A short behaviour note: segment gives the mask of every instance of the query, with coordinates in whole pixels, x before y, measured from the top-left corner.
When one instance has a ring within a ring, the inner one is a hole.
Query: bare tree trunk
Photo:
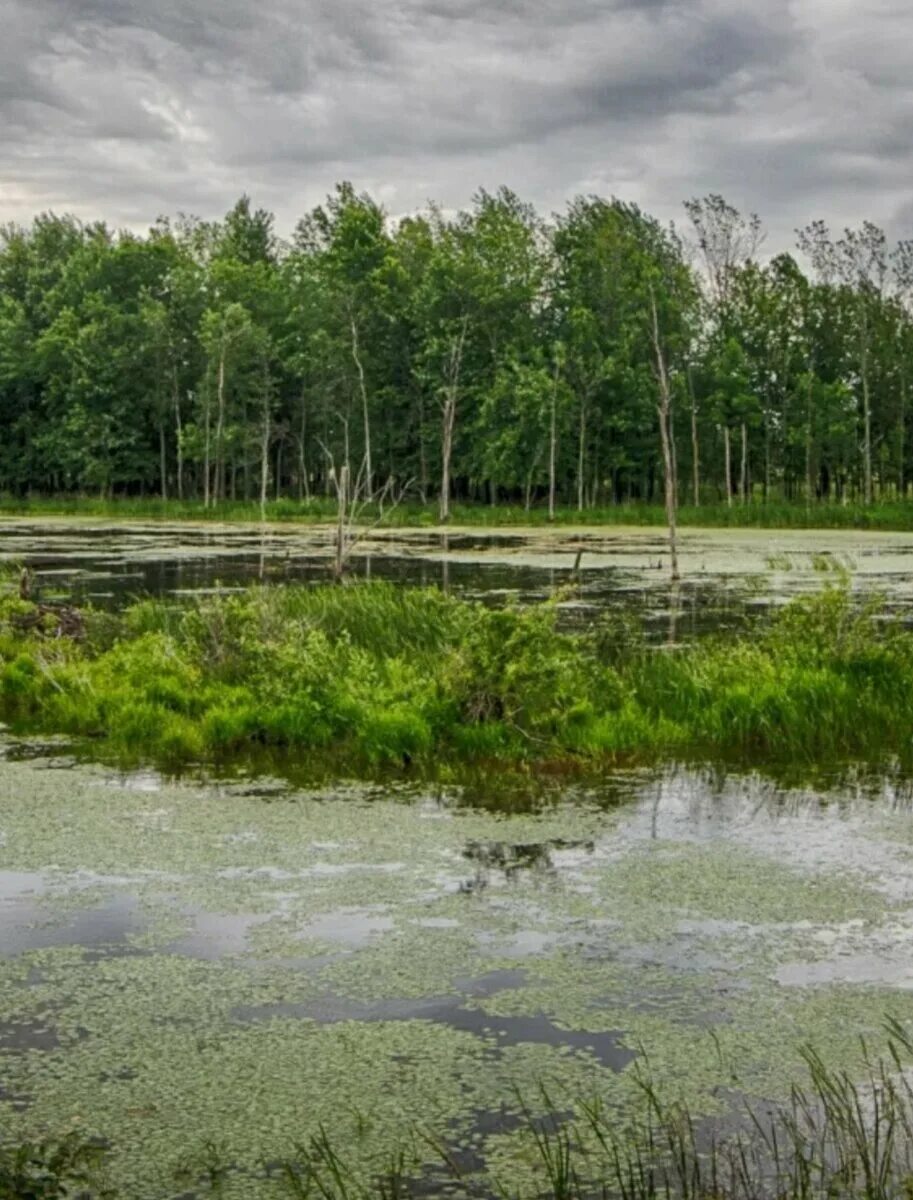
[[[907,384],[906,367],[905,362],[901,368],[901,401],[899,425],[898,470],[898,494],[900,498],[904,497],[906,484],[905,479],[905,432],[907,401]]]
[[[351,454],[350,447],[349,424],[347,417],[344,421],[344,464],[351,478]]]
[[[447,382],[445,387],[442,414],[442,475],[439,516],[442,523],[446,523],[450,516],[450,472],[462,358],[469,318],[464,317],[459,335],[452,343]]]
[[[305,387],[302,385],[300,404],[300,421],[298,443],[298,464],[299,474],[298,485],[299,501],[310,498],[310,492],[305,448],[306,444],[307,414]]]
[[[226,354],[224,336],[220,350],[218,372],[216,443],[216,456],[214,489],[216,501],[224,499],[225,491],[225,469],[223,440],[224,436],[225,412],[225,360]]]
[[[659,393],[658,413],[664,466],[665,504],[669,536],[671,576],[673,583],[680,579],[677,548],[676,501],[675,470],[671,434],[671,416],[672,396],[660,332],[655,296],[651,290],[652,333]]]
[[[269,468],[268,456],[271,428],[268,392],[264,389],[262,416],[263,420],[261,431],[260,494],[260,520],[265,522]]]
[[[428,498],[428,470],[425,440],[425,420],[424,397],[420,388],[418,398],[418,409],[419,423],[418,427],[419,443],[419,493],[421,504],[426,506]]]
[[[578,512],[583,512],[585,500],[585,455],[586,433],[586,400],[582,396],[581,400],[579,430],[578,457],[578,471],[577,506]]]
[[[440,520],[443,524],[448,521],[450,516],[450,471],[456,407],[456,396],[448,394],[445,400],[442,428],[442,473],[439,515]]]
[[[164,418],[162,418],[159,423],[160,474],[161,476],[161,499],[166,503],[168,499],[167,480],[167,463],[166,444]]]
[[[176,369],[173,369],[173,402],[175,421],[176,451],[176,462],[177,468],[176,483],[178,500],[183,500],[184,492],[184,471],[182,437],[182,423],[180,405],[180,392]]]
[[[555,519],[556,483],[557,416],[557,399],[560,375],[560,363],[556,361],[555,366],[551,402],[550,425],[549,460],[549,490],[548,513],[550,522]]]
[[[740,498],[743,506],[747,500],[748,470],[747,441],[747,427],[744,420],[741,425],[741,453],[740,476]]]
[[[209,384],[207,379],[205,386],[204,431],[204,508],[209,509],[211,501],[211,433]]]
[[[342,580],[345,567],[346,524],[348,506],[349,468],[347,464],[341,468],[337,482],[337,522],[335,556],[334,574],[338,582]]]
[[[281,482],[283,441],[282,437],[277,439],[276,450],[276,455],[274,473],[274,495],[277,502],[281,497]]]
[[[724,463],[725,475],[726,497],[727,506],[732,507],[732,501],[731,456],[730,431],[728,425],[724,424],[723,428],[724,446]]]
[[[862,377],[864,434],[863,445],[864,471],[864,500],[867,506],[872,503],[873,495],[872,463],[871,452],[871,412],[868,361],[868,352],[867,347],[863,353]]]
[[[690,404],[690,424],[692,463],[692,496],[694,507],[700,507],[700,455],[697,416],[697,401],[694,389],[692,366],[688,363],[686,369],[686,375]]]
[[[357,369],[360,393],[362,404],[364,431],[364,459],[367,491],[370,495],[373,491],[373,477],[371,437],[369,410],[364,371],[360,355],[357,324],[353,315],[351,319],[352,347],[352,355]]]
[[[807,393],[806,434],[806,503],[811,504],[813,493],[812,464],[812,426],[813,378],[810,372]]]

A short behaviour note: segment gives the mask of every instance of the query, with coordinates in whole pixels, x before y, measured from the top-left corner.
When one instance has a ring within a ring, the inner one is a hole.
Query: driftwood
[[[23,614],[18,614],[11,619],[11,623],[22,632],[32,631],[41,636],[60,638],[66,637],[75,640],[81,640],[85,635],[85,625],[83,615],[80,610],[68,605],[55,606],[46,604],[36,604],[32,610]]]
[[[33,601],[33,574],[28,568],[24,568],[20,576],[19,593],[20,599],[34,604],[30,611],[12,616],[11,623],[19,630],[25,632],[31,631],[41,636],[60,638],[66,637],[75,640],[81,640],[85,635],[85,624],[83,614],[79,609],[66,604],[52,605]]]

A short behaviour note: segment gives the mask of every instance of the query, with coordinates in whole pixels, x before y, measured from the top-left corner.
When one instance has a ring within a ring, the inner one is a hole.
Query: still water
[[[530,1148],[518,1117],[518,1095],[534,1105],[543,1083],[559,1109],[596,1095],[610,1111],[629,1112],[639,1071],[713,1121],[725,1116],[735,1097],[775,1099],[802,1073],[801,1045],[811,1040],[828,1061],[861,1069],[860,1036],[881,1047],[886,1015],[913,1022],[913,791],[889,769],[786,787],[760,775],[682,766],[610,773],[596,786],[509,797],[491,780],[466,791],[421,785],[337,783],[309,789],[253,772],[230,779],[168,780],[151,771],[119,775],[71,757],[64,743],[25,744],[0,740],[0,1131],[14,1140],[75,1132],[111,1143],[113,1176],[131,1195],[174,1196],[176,1169],[214,1144],[233,1166],[232,1195],[274,1194],[261,1163],[281,1159],[323,1126],[355,1165],[374,1171],[417,1119],[470,1171],[484,1164],[514,1194],[528,1182]],[[742,626],[770,606],[847,571],[860,594],[882,594],[885,611],[913,612],[913,540],[908,535],[686,530],[682,535],[683,586],[670,593],[660,531],[564,530],[378,531],[359,548],[352,574],[436,586],[494,602],[535,600],[575,582],[562,601],[568,621],[614,606],[635,612],[664,640]],[[265,582],[326,580],[332,545],[326,529],[60,521],[0,523],[0,558],[32,566],[41,592],[114,607],[141,595],[183,596]]]
[[[115,1176],[143,1195],[172,1195],[175,1166],[211,1141],[224,1148],[238,1169],[238,1195],[272,1194],[256,1167],[324,1127],[369,1170],[413,1120],[445,1134],[453,1151],[521,1189],[529,1151],[517,1123],[515,1091],[534,1100],[543,1081],[559,1108],[594,1094],[621,1112],[632,1102],[636,1064],[701,1114],[723,1113],[732,1095],[777,1098],[801,1071],[800,1046],[810,1039],[829,1060],[858,1067],[860,1034],[881,1046],[885,1015],[913,1020],[913,795],[902,781],[861,775],[788,791],[763,777],[681,767],[608,774],[598,787],[563,791],[505,816],[494,792],[343,784],[310,792],[264,777],[175,783],[150,771],[121,776],[48,751],[33,759],[8,742],[0,776],[0,1124],[11,1137],[74,1129],[111,1140]]]
[[[360,544],[351,562],[352,576],[445,588],[456,593],[498,602],[511,597],[530,602],[575,584],[563,605],[570,620],[610,607],[634,611],[657,637],[678,639],[710,630],[739,628],[754,615],[800,591],[818,587],[840,571],[849,572],[858,591],[883,593],[887,610],[913,612],[913,535],[835,531],[683,530],[680,535],[683,583],[673,591],[669,585],[665,538],[661,529],[550,529],[376,530]],[[253,582],[326,581],[332,559],[332,531],[329,527],[167,524],[159,523],[8,519],[0,522],[0,562],[30,564],[44,595],[67,594],[99,606],[118,606],[137,596],[184,596],[243,587]]]

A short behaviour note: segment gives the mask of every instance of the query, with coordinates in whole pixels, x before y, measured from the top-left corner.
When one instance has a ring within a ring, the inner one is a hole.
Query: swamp
[[[0,768],[0,1121],[4,1143],[33,1149],[0,1165],[6,1195],[42,1194],[74,1145],[103,1158],[78,1185],[88,1195],[553,1196],[650,1193],[663,1187],[619,1170],[618,1145],[637,1141],[639,1111],[685,1114],[696,1162],[728,1137],[742,1138],[810,1086],[829,1104],[872,1114],[908,1071],[897,1050],[913,1028],[913,779],[909,749],[913,540],[903,533],[682,531],[683,584],[669,588],[660,535],[648,530],[378,530],[358,549],[347,586],[326,584],[332,542],[326,529],[170,525],[11,519],[0,531],[9,571],[0,656],[4,730]],[[829,1193],[895,1195],[911,1168],[894,1126],[889,1150],[875,1149],[879,1180],[857,1188],[861,1159],[836,1170],[834,1133],[825,1137]],[[23,619],[37,603],[78,605],[86,633],[75,641]],[[685,1195],[738,1191],[689,1176],[674,1186]],[[817,1194],[806,1175],[792,1177],[788,1194]],[[30,598],[18,599],[19,567],[28,568]]]

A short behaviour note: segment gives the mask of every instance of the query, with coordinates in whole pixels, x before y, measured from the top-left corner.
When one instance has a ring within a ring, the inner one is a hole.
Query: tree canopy
[[[892,247],[871,222],[837,233],[813,220],[797,235],[797,253],[764,258],[762,222],[714,195],[686,203],[681,228],[666,227],[633,205],[593,196],[579,197],[548,221],[508,189],[479,193],[466,211],[448,215],[436,208],[395,222],[373,198],[343,183],[283,241],[270,214],[242,197],[221,222],[160,218],[144,236],[49,213],[0,230],[0,489],[13,493],[98,491],[202,498],[210,505],[230,497],[331,493],[334,474],[344,464],[370,488],[392,481],[448,511],[450,497],[591,505],[629,499],[656,500],[664,488],[664,420],[674,485],[681,500],[740,502],[756,496],[871,499],[906,493],[913,474],[908,400],[913,346],[913,250],[908,242]]]

